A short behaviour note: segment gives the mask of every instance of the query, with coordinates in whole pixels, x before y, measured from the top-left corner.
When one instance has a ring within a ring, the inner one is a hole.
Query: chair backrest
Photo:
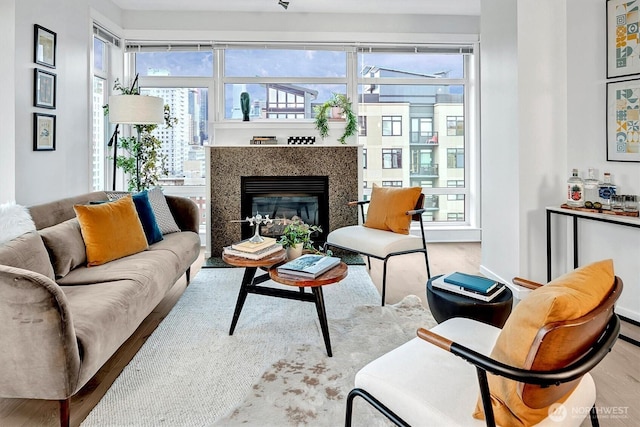
[[[609,321],[614,314],[614,306],[622,290],[622,280],[616,276],[614,284],[610,293],[597,307],[585,315],[573,320],[556,322],[545,325],[539,330],[526,359],[524,368],[537,371],[546,371],[565,367],[579,360],[596,342],[602,335]],[[576,387],[581,378],[572,381],[545,388],[533,384],[519,383],[518,392],[523,402],[532,408],[540,408],[548,406],[555,402]]]
[[[419,197],[416,203],[415,210],[422,209],[424,206],[425,197],[424,193],[420,193]],[[412,215],[412,220],[414,221],[420,221],[422,213],[420,213]]]

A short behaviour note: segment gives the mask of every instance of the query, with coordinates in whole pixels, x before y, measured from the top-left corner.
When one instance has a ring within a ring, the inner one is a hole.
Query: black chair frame
[[[426,209],[422,208],[411,210],[406,212],[407,215],[411,215],[413,221],[419,221],[423,247],[421,249],[393,252],[384,257],[381,257],[373,254],[360,251],[359,253],[366,256],[369,270],[371,269],[371,257],[378,259],[383,261],[382,288],[381,306],[385,306],[387,267],[387,262],[391,257],[401,255],[413,253],[423,253],[424,255],[427,272],[427,279],[431,278],[426,241],[422,216]],[[350,202],[350,204],[359,206],[363,225],[365,220],[364,206],[370,202],[370,200],[362,201]],[[351,252],[356,252],[351,248],[325,242],[324,247],[325,252],[330,247],[332,247]],[[422,193],[418,201],[418,206],[423,206],[424,200],[424,196]]]
[[[564,368],[550,371],[533,371],[510,366],[454,342],[450,346],[449,351],[476,366],[485,417],[487,427],[496,427],[487,378],[487,372],[521,382],[546,387],[557,385],[577,379],[589,372],[610,352],[618,337],[620,329],[620,319],[614,313],[600,337],[583,357],[577,361]],[[363,389],[354,388],[348,395],[347,404],[345,426],[350,427],[352,422],[353,401],[356,396],[361,397],[396,425],[405,427],[410,425]],[[599,426],[595,404],[590,411],[590,419],[593,427]]]

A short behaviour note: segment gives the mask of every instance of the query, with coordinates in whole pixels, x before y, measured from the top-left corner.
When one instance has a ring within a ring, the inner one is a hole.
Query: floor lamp
[[[115,124],[145,125],[154,124],[160,124],[164,122],[164,100],[160,97],[137,95],[114,95],[109,97],[109,122]],[[117,133],[116,133],[113,146],[114,147],[113,174],[113,181],[112,190],[116,190],[117,152]],[[138,140],[141,135],[138,134]],[[139,170],[138,164],[136,169]],[[138,162],[138,157],[135,162]]]

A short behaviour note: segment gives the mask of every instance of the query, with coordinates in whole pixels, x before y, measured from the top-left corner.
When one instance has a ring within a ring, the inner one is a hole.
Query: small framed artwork
[[[56,109],[56,75],[52,73],[35,68],[34,71],[34,106],[39,107],[52,109]]]
[[[39,25],[34,24],[34,62],[41,65],[52,68],[55,68],[56,64],[56,33],[49,30]]]
[[[33,151],[52,151],[56,149],[56,117],[55,115],[39,113],[34,113],[34,124],[33,147]]]
[[[640,162],[640,79],[607,83],[607,161],[613,161]]]

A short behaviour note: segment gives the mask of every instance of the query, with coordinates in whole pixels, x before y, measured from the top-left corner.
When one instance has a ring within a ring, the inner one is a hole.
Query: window
[[[358,116],[358,136],[366,136],[367,134],[367,117],[365,116],[360,116],[362,115]]]
[[[464,117],[460,116],[447,116],[447,136],[460,136],[464,135]]]
[[[464,168],[464,149],[460,148],[448,148],[447,151],[447,167],[453,169],[460,168]]]
[[[402,168],[402,149],[382,149],[382,169],[395,169]]]
[[[363,157],[363,169],[367,169],[367,149],[365,148],[362,149]]]
[[[382,181],[382,186],[385,187],[402,187],[402,181]]]
[[[464,180],[447,180],[447,187],[452,187],[459,188],[464,187]]]
[[[382,136],[402,136],[402,116],[382,116]]]
[[[433,119],[425,117],[411,117],[411,143],[421,143],[430,144],[437,143],[437,137],[433,130]]]
[[[368,183],[367,181],[363,181],[363,188],[366,189],[368,188]]]
[[[458,213],[452,212],[447,214],[447,221],[464,221],[464,213]]]

